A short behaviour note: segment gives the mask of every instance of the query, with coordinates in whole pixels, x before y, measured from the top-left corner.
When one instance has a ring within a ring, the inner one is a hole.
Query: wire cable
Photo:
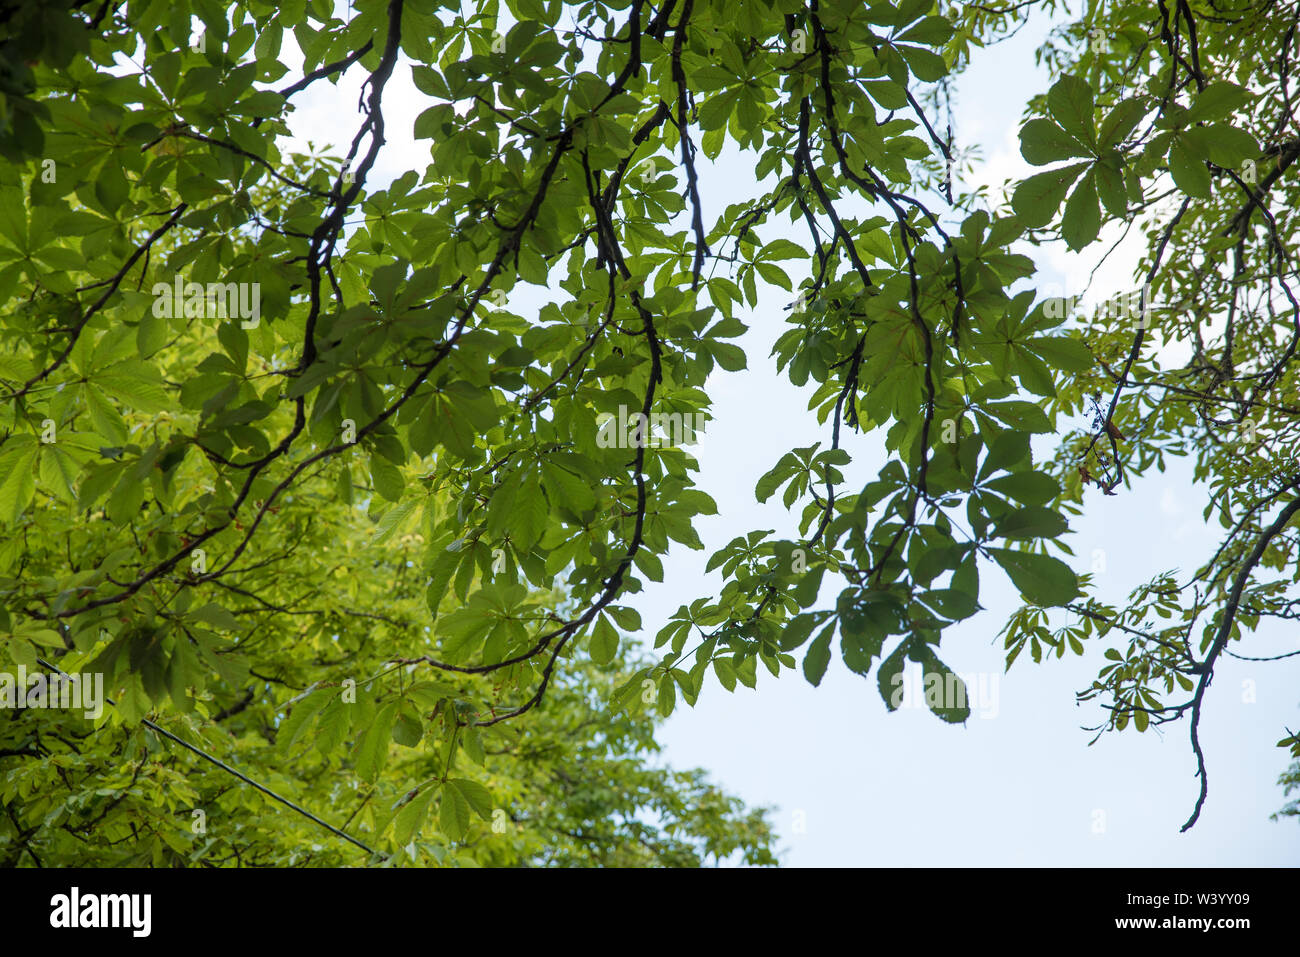
[[[367,845],[286,798],[278,794],[210,754],[189,743],[146,718],[141,718],[142,724],[166,738],[177,743],[237,778],[368,853],[374,856],[378,853]],[[43,666],[67,678],[74,677],[38,656],[37,661]],[[116,708],[116,703],[105,695],[106,702]]]

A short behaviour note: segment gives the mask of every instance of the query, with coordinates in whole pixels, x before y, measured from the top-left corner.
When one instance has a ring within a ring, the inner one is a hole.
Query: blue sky
[[[678,709],[662,735],[670,761],[708,767],[725,786],[752,803],[774,805],[788,865],[1279,865],[1300,862],[1300,827],[1267,819],[1283,802],[1275,781],[1288,762],[1275,742],[1300,722],[1300,659],[1262,664],[1223,659],[1207,697],[1202,729],[1211,793],[1200,821],[1189,834],[1178,833],[1198,793],[1186,722],[1171,725],[1162,733],[1107,735],[1091,747],[1081,726],[1098,723],[1099,710],[1075,704],[1075,694],[1094,678],[1103,647],[1094,642],[1082,659],[1073,656],[1036,665],[1024,655],[998,682],[996,717],[974,714],[965,726],[947,726],[922,709],[888,713],[872,681],[855,676],[837,658],[817,690],[793,672],[777,680],[761,670],[758,689],[729,695],[714,683],[694,709]],[[709,550],[752,528],[792,528],[783,510],[754,504],[753,482],[790,447],[826,437],[806,408],[807,394],[780,377],[763,358],[784,325],[780,291],[747,317],[750,373],[718,376],[709,383],[716,417],[700,450],[701,485],[718,500],[720,515],[699,523],[706,553],[677,555],[663,585],[655,586],[637,603],[651,634],[700,579]],[[1072,522],[1076,570],[1105,569],[1095,576],[1103,598],[1119,602],[1131,588],[1168,569],[1192,570],[1218,543],[1201,518],[1204,492],[1191,486],[1191,469],[1180,464],[1115,497],[1089,495],[1086,515]],[[964,181],[995,184],[1029,169],[1019,156],[1016,133],[1026,97],[1051,85],[1032,57],[1048,25],[1041,18],[1014,38],[978,54],[957,87],[953,126],[960,146],[978,145],[982,155]],[[1019,600],[997,569],[981,569],[983,613],[945,634],[941,655],[957,672],[992,676],[1002,671],[1003,653],[996,635]],[[1035,284],[1079,291],[1114,232],[1077,256],[1063,249],[1035,255],[1040,271]],[[713,213],[753,189],[740,168],[712,170],[703,197]],[[1140,247],[1126,243],[1098,273],[1097,288],[1113,293],[1129,290]],[[864,478],[885,463],[877,443],[855,436],[844,440]],[[1240,652],[1261,657],[1295,648],[1279,629],[1254,637]]]
[[[1300,724],[1300,659],[1261,664],[1222,658],[1206,700],[1202,736],[1210,777],[1210,797],[1195,829],[1179,834],[1198,792],[1186,721],[1155,731],[1105,736],[1092,747],[1082,725],[1096,724],[1100,711],[1074,701],[1095,675],[1104,646],[1094,640],[1083,657],[1033,663],[1025,653],[1007,675],[997,634],[1019,599],[1000,570],[981,567],[983,613],[945,633],[941,656],[957,672],[981,677],[998,692],[962,726],[947,726],[921,708],[888,713],[872,680],[853,675],[835,655],[821,687],[814,689],[795,671],[776,679],[760,668],[758,689],[727,694],[712,677],[694,710],[680,704],[661,734],[667,763],[707,768],[724,787],[753,805],[772,805],[787,865],[1279,865],[1300,862],[1300,826],[1267,820],[1284,801],[1275,781],[1288,762],[1275,742]],[[780,538],[795,538],[796,518],[773,502],[757,504],[753,484],[788,448],[830,438],[806,407],[809,394],[778,375],[767,353],[784,326],[789,293],[769,287],[754,311],[741,310],[750,370],[716,374],[709,383],[715,417],[695,450],[701,465],[699,483],[719,504],[719,514],[698,522],[704,552],[677,547],[665,563],[666,578],[630,601],[640,612],[651,637],[677,608],[721,584],[703,570],[711,551],[753,528],[777,529]],[[1072,522],[1076,571],[1094,570],[1103,598],[1119,602],[1131,588],[1168,569],[1190,572],[1218,543],[1201,518],[1205,494],[1191,485],[1189,468],[1179,464],[1114,497],[1090,494],[1086,515]],[[1026,96],[1049,87],[1052,78],[1034,66],[1033,51],[1048,26],[1042,16],[1014,38],[980,53],[955,89],[954,126],[958,144],[981,151],[963,182],[995,184],[1026,171],[1015,136]],[[428,163],[428,142],[411,139],[411,124],[426,104],[400,66],[384,95],[389,140],[372,177],[372,187]],[[320,83],[296,99],[293,128],[320,146],[351,137],[359,71],[335,87]],[[727,152],[701,172],[706,224],[728,205],[760,194],[750,158]],[[1078,292],[1115,234],[1077,256],[1058,248],[1037,253],[1039,287]],[[878,440],[849,433],[843,444],[855,455],[848,488],[857,487],[885,463]],[[1114,294],[1129,289],[1140,246],[1124,245],[1098,273],[1097,287]],[[1240,653],[1264,656],[1294,649],[1294,636],[1277,629],[1250,637]],[[537,291],[512,293],[509,309],[524,315],[545,299]],[[802,232],[775,219],[760,234],[807,242]],[[820,607],[832,602],[836,588],[827,587]]]

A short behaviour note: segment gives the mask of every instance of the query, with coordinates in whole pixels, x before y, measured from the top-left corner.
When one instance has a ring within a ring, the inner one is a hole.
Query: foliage
[[[9,641],[11,655],[35,673],[39,657],[81,673],[104,672],[115,703],[94,720],[81,710],[5,710],[0,721],[0,860],[6,864],[336,866],[364,862],[368,856],[156,731],[174,734],[343,830],[391,864],[688,866],[733,859],[756,864],[775,864],[765,812],[746,810],[696,772],[677,772],[657,766],[656,716],[641,709],[611,715],[600,703],[638,663],[626,646],[603,664],[573,660],[529,724],[473,726],[479,706],[472,679],[425,680],[393,659],[431,645],[420,564],[424,536],[418,531],[387,539],[381,526],[317,481],[286,501],[265,534],[250,545],[248,563],[219,586],[224,604],[174,601],[159,613],[177,615],[174,634],[111,618],[107,623],[124,641],[84,636],[80,645],[52,630]],[[78,570],[101,554],[114,529],[106,517],[86,522],[69,506],[52,503],[41,509],[24,555],[24,573],[42,581],[70,560]],[[553,616],[554,598],[538,591],[528,599],[531,614]],[[133,557],[126,557],[98,576],[112,576]]]
[[[702,548],[693,521],[717,511],[685,449],[648,440],[640,416],[709,414],[709,374],[747,369],[740,316],[774,286],[789,291],[789,326],[772,348],[777,368],[807,391],[825,434],[780,456],[754,489],[797,512],[796,529],[742,535],[711,557],[725,581],[719,594],[687,599],[654,641],[662,657],[637,666],[608,698],[614,712],[695,704],[711,671],[727,689],[796,667],[818,684],[833,652],[886,693],[907,658],[944,678],[943,631],[979,613],[980,580],[1004,571],[1026,602],[1004,629],[1008,662],[1118,637],[1084,697],[1108,710],[1100,732],[1189,719],[1204,804],[1207,778],[1196,729],[1215,663],[1266,616],[1290,618],[1299,481],[1293,438],[1300,307],[1292,293],[1290,168],[1300,151],[1288,82],[1296,38],[1289,12],[1270,2],[1090,4],[1041,51],[1055,82],[1029,104],[1020,144],[1035,172],[999,198],[955,188],[960,151],[938,113],[972,49],[1012,32],[1039,4],[964,5],[942,14],[933,0],[703,0],[475,3],[355,2],[345,22],[330,2],[153,2],[97,8],[10,3],[5,35],[31,45],[6,136],[0,240],[2,426],[0,582],[13,661],[52,645],[68,669],[107,670],[129,726],[150,712],[179,721],[207,694],[244,687],[243,666],[313,692],[284,720],[335,762],[347,736],[324,688],[393,663],[416,665],[427,701],[381,700],[358,720],[353,770],[375,781],[390,738],[437,737],[449,763],[521,718],[558,730],[550,704],[590,662],[610,667],[641,620],[622,600],[661,577],[672,545]],[[1125,609],[1099,602],[1063,539],[1086,494],[1112,494],[1170,456],[1192,458],[1226,538],[1187,584],[1165,575],[1137,588]],[[1032,288],[1032,247],[1063,239],[1074,250],[1148,220],[1149,249],[1133,314],[1080,316]],[[351,69],[366,72],[359,125],[343,160],[281,153],[296,93]],[[432,158],[379,189],[370,178],[385,137],[384,94],[401,56],[428,105],[414,123]],[[753,158],[757,194],[706,223],[697,172],[726,149]],[[393,579],[422,578],[424,607],[393,616],[387,597],[346,569],[418,534]],[[373,641],[322,621],[296,636],[291,610],[306,596],[403,622]],[[879,435],[889,460],[858,493],[844,490],[850,429]],[[439,828],[453,840],[489,798],[449,780],[439,787]],[[720,814],[704,830],[758,857],[761,823]],[[529,318],[509,308],[518,284],[545,287],[550,302]],[[808,228],[808,246],[759,234],[784,218]],[[375,521],[365,544],[337,512],[354,504]],[[255,283],[261,310],[236,314],[230,292]],[[416,826],[434,802],[426,791],[403,807]],[[1189,343],[1188,362],[1171,364],[1160,345]],[[311,642],[319,672],[299,673],[302,642]],[[961,723],[968,710],[941,703],[938,718]],[[611,444],[606,417],[634,423]],[[305,60],[290,80],[290,35]]]
[[[1287,737],[1277,743],[1279,747],[1285,747],[1290,749],[1290,753],[1294,759],[1291,764],[1279,778],[1278,784],[1283,787],[1284,796],[1289,797],[1293,791],[1300,789],[1300,736],[1290,732]],[[1283,817],[1300,817],[1300,798],[1293,798],[1285,806],[1271,816],[1271,820],[1277,820]]]

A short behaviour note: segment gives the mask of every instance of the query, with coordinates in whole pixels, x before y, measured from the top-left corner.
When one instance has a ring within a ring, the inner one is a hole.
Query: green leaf
[[[908,105],[905,87],[890,80],[869,80],[863,82],[863,86],[873,99],[887,110],[906,109]]]
[[[11,635],[4,645],[14,663],[26,667],[29,672],[35,673],[40,671],[37,652],[33,645],[24,638],[16,635]]]
[[[817,636],[809,646],[804,659],[802,667],[803,673],[807,681],[814,686],[819,686],[828,666],[831,655],[831,644],[835,628],[835,623],[833,619]]]
[[[436,446],[438,432],[438,420],[437,416],[438,404],[435,398],[430,398],[424,405],[422,409],[412,422],[408,434],[408,439],[411,450],[418,456],[422,458],[428,456]]]
[[[1028,122],[1020,131],[1021,153],[1031,165],[1039,166],[1065,159],[1090,155],[1090,149],[1049,119],[1039,118]]]
[[[29,630],[24,630],[21,635],[25,639],[43,647],[65,650],[64,641],[59,632],[46,628],[36,628]]]
[[[475,781],[462,778],[452,778],[447,781],[447,786],[455,788],[465,799],[471,809],[485,821],[490,820],[492,815],[493,805],[491,793],[486,787]]]
[[[175,409],[175,404],[169,398],[162,387],[158,373],[153,367],[142,362],[129,361],[111,366],[107,371],[95,373],[90,381],[107,394],[142,412],[155,413]]]
[[[941,81],[949,72],[946,62],[942,56],[934,51],[924,47],[899,44],[896,48],[903,58],[911,72],[920,80],[931,83]]]
[[[409,843],[427,818],[432,801],[438,792],[438,788],[436,784],[427,788],[402,808],[395,817],[393,823],[393,839],[396,844],[403,846]]]
[[[282,719],[276,731],[276,747],[283,754],[288,754],[311,722],[338,693],[335,689],[326,688],[315,690],[292,706],[287,716]]]
[[[39,472],[43,486],[68,503],[75,503],[76,499],[75,481],[80,469],[79,465],[72,457],[56,444],[51,444],[43,447],[40,454]]]
[[[1041,336],[1026,341],[1025,345],[1051,365],[1066,372],[1086,372],[1093,368],[1095,361],[1091,351],[1083,340],[1067,336]]]
[[[999,548],[990,548],[989,552],[997,563],[1003,568],[1024,597],[1036,604],[1049,607],[1067,604],[1079,595],[1078,580],[1073,571],[1063,562],[1051,556]]]
[[[440,829],[447,838],[453,841],[459,841],[464,837],[468,829],[471,808],[467,799],[457,787],[445,786],[442,790],[440,813]]]
[[[906,658],[911,638],[902,641],[891,654],[881,661],[877,675],[877,683],[879,691],[889,711],[897,710],[902,697],[901,676],[906,664]]]
[[[1048,110],[1064,130],[1085,144],[1095,148],[1097,141],[1093,115],[1094,101],[1092,90],[1088,83],[1073,75],[1065,74],[1048,91],[1047,100]]]
[[[1073,250],[1080,250],[1095,240],[1099,232],[1101,223],[1100,209],[1093,171],[1089,171],[1080,181],[1067,203],[1062,220],[1062,236]]]
[[[709,130],[725,128],[739,98],[741,88],[737,87],[711,96],[699,106],[699,122],[702,130]]]
[[[1216,81],[1210,83],[1196,95],[1194,103],[1184,118],[1184,123],[1189,126],[1196,123],[1222,119],[1227,117],[1247,104],[1253,97],[1247,90],[1230,82]]]
[[[1203,161],[1199,159],[1179,140],[1175,140],[1169,151],[1168,158],[1169,170],[1177,187],[1188,195],[1197,198],[1210,198],[1212,189],[1211,177],[1208,169]]]
[[[1110,111],[1101,126],[1099,134],[1099,148],[1104,151],[1120,144],[1132,131],[1146,114],[1147,108],[1145,101],[1137,98],[1130,98],[1121,101]]]
[[[344,741],[350,728],[351,706],[339,696],[322,711],[318,719],[314,743],[317,750],[323,754],[330,754]]]
[[[1055,215],[1070,186],[1090,163],[1077,163],[1068,166],[1046,171],[1027,178],[1018,185],[1012,197],[1012,206],[1019,217],[1027,226],[1040,227],[1047,225]]]
[[[745,351],[738,345],[732,343],[715,341],[708,344],[709,350],[722,368],[727,371],[741,371],[745,369],[747,361]],[[780,272],[776,267],[769,264],[758,264],[758,268],[761,273],[765,269],[774,269]],[[790,288],[787,280],[785,287]],[[767,278],[767,272],[762,274]]]
[[[538,541],[547,526],[549,511],[546,499],[536,476],[531,476],[521,484],[513,504],[513,509],[509,524],[512,538],[517,547],[525,552],[529,551]]]
[[[1038,506],[1030,506],[1015,510],[1000,520],[997,525],[996,535],[1008,538],[1054,538],[1064,534],[1068,531],[1067,523],[1056,511]]]
[[[675,707],[676,699],[676,686],[672,675],[666,673],[658,680],[656,704],[658,713],[661,717],[666,718],[671,715]]]
[[[375,533],[369,542],[372,546],[384,543],[392,537],[403,525],[406,520],[421,504],[418,499],[409,499],[388,509],[376,524]]]
[[[1020,502],[1031,505],[1044,505],[1060,494],[1060,486],[1056,479],[1046,473],[1038,471],[1020,471],[995,478],[984,483],[984,487],[1006,495]]]
[[[370,474],[375,491],[385,499],[391,502],[399,502],[406,486],[400,469],[381,455],[373,454],[370,457]]]
[[[1217,123],[1205,129],[1208,134],[1208,151],[1210,160],[1217,165],[1226,168],[1237,168],[1247,159],[1257,158],[1260,152],[1258,144],[1250,134],[1225,123]]]
[[[225,608],[215,603],[208,603],[203,606],[188,612],[188,617],[211,626],[220,631],[237,632],[241,629],[238,620]]]
[[[1041,408],[1033,403],[1021,400],[1010,400],[1005,402],[989,403],[983,409],[1015,429],[1035,433],[1048,433],[1054,430],[1051,422]]]
[[[1128,201],[1123,172],[1106,159],[1094,165],[1093,172],[1098,194],[1106,210],[1111,216],[1121,219],[1126,218]]]
[[[36,372],[31,362],[19,356],[10,354],[0,354],[0,379],[9,380],[15,383],[21,383],[32,377]]]
[[[954,673],[937,656],[929,643],[918,643],[913,657],[923,665],[923,687],[928,707],[933,713],[948,723],[964,723],[971,715],[965,682]]]
[[[128,428],[126,422],[114,406],[98,388],[87,383],[82,385],[82,394],[86,401],[94,431],[110,446],[124,446],[128,439]]]
[[[789,621],[786,625],[780,639],[780,647],[782,651],[791,651],[797,649],[806,641],[818,619],[810,614],[799,614]]]
[[[425,597],[427,606],[436,620],[439,607],[453,576],[465,557],[465,553],[458,550],[450,550],[445,547],[432,546],[435,552],[430,573],[430,582],[427,587]]]
[[[855,593],[850,591],[841,596],[840,603],[841,649],[846,665],[859,674],[867,675],[875,657],[879,655],[885,637],[900,630],[903,625],[903,610],[896,596],[886,591],[863,589]]]
[[[600,615],[597,619],[589,644],[589,648],[592,659],[598,665],[607,665],[614,660],[617,654],[619,643],[619,637],[615,629],[604,615]]]
[[[355,765],[358,776],[367,781],[374,782],[387,761],[391,742],[390,737],[399,703],[394,701],[383,706],[372,723],[368,727],[359,739]]]
[[[755,487],[755,496],[759,502],[765,502],[783,483],[789,479],[799,466],[797,460],[793,454],[787,453],[772,469],[760,477]]]
[[[156,316],[149,309],[141,319],[137,329],[137,349],[140,357],[147,358],[155,354],[166,342],[170,332],[167,319]]]
[[[736,670],[730,657],[719,657],[713,659],[712,663],[715,674],[726,691],[733,693],[737,683]]]
[[[547,495],[553,507],[566,507],[580,513],[595,507],[596,499],[590,484],[566,469],[544,459],[541,467]]]
[[[424,734],[424,726],[418,714],[413,709],[409,704],[400,709],[392,728],[392,737],[394,742],[405,747],[415,747],[420,741]]]
[[[784,270],[772,263],[758,262],[754,266],[766,282],[789,291],[793,291],[791,280]],[[744,369],[744,352],[740,349],[740,360],[737,366],[735,356],[729,356],[729,360],[738,369]],[[725,368],[729,368],[727,364],[723,362],[721,355],[719,355],[719,362]],[[740,348],[733,345],[734,350]]]
[[[126,203],[129,193],[129,186],[125,176],[122,163],[111,154],[101,167],[94,186],[95,197],[107,213],[114,214]]]
[[[808,251],[797,243],[785,238],[777,238],[765,244],[759,252],[759,258],[766,261],[796,259],[806,259],[809,255]]]
[[[943,45],[952,36],[953,30],[952,22],[946,17],[939,15],[925,16],[897,37],[900,42],[919,43],[934,46]]]

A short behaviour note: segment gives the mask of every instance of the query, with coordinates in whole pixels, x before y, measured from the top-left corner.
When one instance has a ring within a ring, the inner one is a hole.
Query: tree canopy
[[[945,679],[944,630],[980,613],[981,579],[1005,573],[1025,603],[1004,626],[1006,660],[1093,654],[1102,733],[1184,722],[1200,769],[1190,828],[1209,794],[1198,728],[1214,668],[1266,620],[1296,617],[1300,304],[1292,291],[1299,128],[1292,106],[1295,12],[1271,0],[946,4],[928,0],[588,0],[280,2],[0,2],[0,182],[0,655],[15,665],[103,675],[115,706],[93,722],[56,712],[15,711],[2,723],[0,840],[8,858],[265,863],[354,861],[358,851],[312,822],[256,814],[268,799],[141,723],[165,728],[356,834],[377,859],[425,863],[687,863],[732,857],[771,862],[769,825],[698,775],[654,768],[654,725],[682,702],[795,669],[818,685],[834,653],[886,697],[908,660]],[[759,501],[780,494],[790,526],[737,537],[709,559],[725,582],[717,593],[686,596],[643,660],[633,596],[682,548],[703,548],[693,523],[717,511],[679,426],[708,421],[711,380],[768,362],[806,392],[823,430],[797,439],[753,485]],[[1069,519],[1173,459],[1191,460],[1222,542],[1187,575],[1136,582],[1126,605],[1105,604],[1068,546]],[[1040,55],[1053,81],[1025,104],[1020,150],[1037,171],[999,195],[958,185],[965,158],[946,115],[951,86],[976,48],[997,42],[1039,9],[1061,19]],[[1084,251],[1115,225],[1147,237],[1133,293],[1089,314],[1037,288],[1033,250],[1056,242]],[[343,156],[290,152],[295,97],[352,70],[366,76]],[[400,70],[427,100],[413,130],[429,151],[389,184],[372,176],[386,137],[385,93]],[[700,169],[727,149],[753,161],[753,196],[719,211],[700,196]],[[789,326],[763,358],[733,343],[781,289]],[[844,479],[866,433],[881,439],[888,460],[860,490]],[[226,835],[204,844],[190,817],[226,815]],[[514,311],[522,285],[546,297],[542,309]],[[807,232],[804,244],[764,236],[791,222]],[[936,717],[960,724],[970,708],[945,699]]]

